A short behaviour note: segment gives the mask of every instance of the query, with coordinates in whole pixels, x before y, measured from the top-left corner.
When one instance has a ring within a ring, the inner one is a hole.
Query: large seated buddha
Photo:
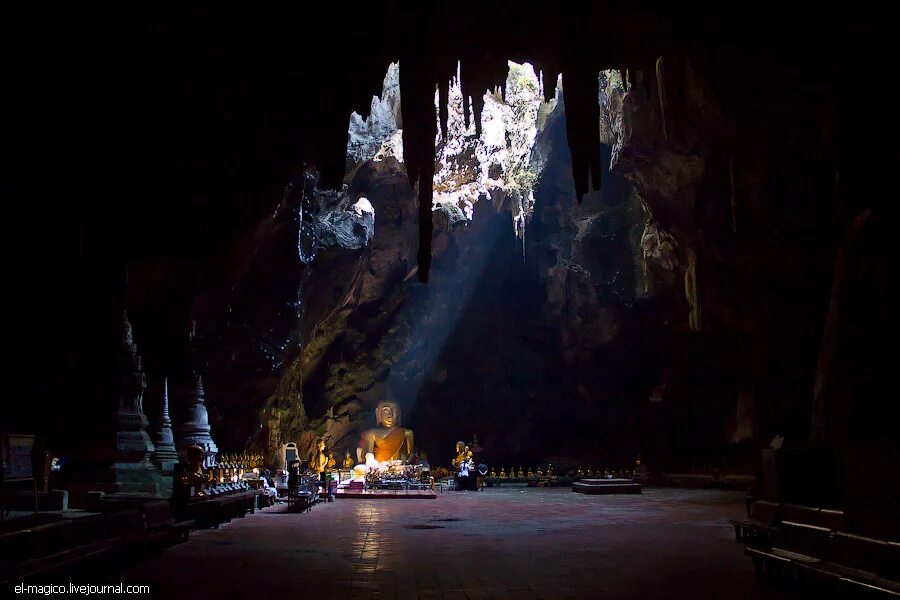
[[[376,416],[376,427],[363,432],[357,450],[357,458],[360,463],[366,462],[367,455],[372,454],[375,461],[382,462],[396,460],[407,461],[414,451],[414,438],[412,430],[400,426],[401,414],[400,407],[396,402],[388,401],[380,401],[375,410]]]

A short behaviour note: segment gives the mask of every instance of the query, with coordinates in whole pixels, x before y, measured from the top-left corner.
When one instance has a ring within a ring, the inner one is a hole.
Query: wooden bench
[[[771,534],[779,520],[780,504],[766,501],[755,501],[751,507],[749,519],[741,519],[729,520],[734,528],[736,541],[748,543],[764,543]]]
[[[146,535],[151,543],[157,543],[165,546],[174,543],[184,542],[188,540],[191,529],[195,528],[196,522],[190,519],[176,521],[173,515],[168,501],[161,500],[157,501],[144,502],[141,506],[146,528]]]
[[[834,531],[828,528],[782,520],[770,549],[747,546],[744,553],[753,560],[757,576],[761,579],[776,579],[803,586],[808,591],[823,593],[836,590],[848,597],[900,597],[900,583],[897,579],[900,566],[900,544]]]
[[[6,586],[14,582],[22,582],[36,576],[44,578],[62,571],[70,571],[76,568],[81,568],[88,562],[97,561],[114,553],[119,548],[122,538],[114,537],[72,547],[61,550],[48,555],[32,558],[10,565],[0,571],[0,586]]]
[[[138,511],[123,511],[119,513],[81,517],[27,528],[0,536],[0,581],[21,581],[37,575],[46,576],[57,572],[82,566],[86,563],[124,547],[128,536],[143,535],[143,525]]]
[[[291,487],[288,492],[288,510],[291,511],[310,512],[313,502],[313,494],[309,491],[307,486]]]
[[[825,561],[817,566],[816,574],[829,578],[836,578],[841,589],[852,590],[856,593],[871,595],[877,593],[900,596],[900,582],[898,578],[900,566],[900,545],[889,542],[846,533],[835,533]]]

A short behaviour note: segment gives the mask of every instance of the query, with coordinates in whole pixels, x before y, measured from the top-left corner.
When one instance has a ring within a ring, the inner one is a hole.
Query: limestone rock
[[[365,119],[354,111],[351,115],[348,134],[347,157],[354,163],[365,162],[369,160],[380,161],[390,156],[403,163],[402,134],[402,123],[399,78],[399,63],[391,63],[384,78],[381,97],[373,97],[369,116]]]
[[[367,246],[374,236],[375,226],[375,211],[367,198],[361,197],[354,203],[348,206],[349,200],[345,193],[336,200],[336,206],[326,209],[316,217],[317,236],[320,247],[338,246],[342,248],[354,250]],[[319,192],[323,196],[328,192]]]

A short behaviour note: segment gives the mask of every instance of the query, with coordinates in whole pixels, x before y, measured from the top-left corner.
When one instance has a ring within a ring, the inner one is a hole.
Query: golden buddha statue
[[[414,446],[414,438],[412,430],[406,429],[400,426],[401,418],[400,406],[395,402],[383,401],[376,406],[376,427],[363,432],[357,452],[357,458],[360,463],[364,462],[368,454],[373,454],[375,461],[382,462],[394,460],[406,460],[413,454]]]
[[[321,473],[325,471],[327,466],[327,458],[325,452],[325,448],[326,444],[324,438],[318,438],[316,441],[316,449],[309,461],[309,468],[315,472]]]
[[[529,470],[527,472],[527,478],[530,479],[534,478],[534,473],[530,467]]]
[[[499,476],[500,479],[506,479],[507,477],[506,470],[505,472],[505,467],[501,467],[501,470]]]
[[[205,457],[205,452],[203,448],[197,445],[187,446],[185,453],[185,461],[186,465],[182,471],[180,484],[185,488],[193,488],[194,494],[200,496],[204,495],[203,489],[207,481],[207,475],[204,471],[203,465],[203,461]]]
[[[334,456],[334,452],[329,450],[326,464],[326,468],[329,470],[333,469],[336,465],[336,460]]]
[[[354,464],[355,464],[353,458],[352,458],[349,450],[346,449],[344,458],[343,463],[344,468],[353,468]]]
[[[463,441],[458,441],[455,446],[455,456],[451,463],[454,468],[458,468],[466,459],[466,452],[467,448]]]
[[[520,466],[518,470],[517,477],[521,479],[524,479],[525,477],[525,473],[522,467]]]
[[[490,478],[495,479],[497,478],[497,475],[494,468],[492,467],[490,471],[489,476]]]
[[[554,477],[552,466],[552,464],[548,464],[548,468],[546,474],[546,476],[550,478]]]
[[[539,478],[543,477],[543,471],[540,466],[538,466],[536,472],[537,477]]]

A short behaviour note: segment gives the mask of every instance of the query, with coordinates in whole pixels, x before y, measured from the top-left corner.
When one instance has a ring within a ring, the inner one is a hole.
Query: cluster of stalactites
[[[494,91],[473,97],[463,94],[466,89],[485,89],[502,77],[499,73],[500,63],[496,61],[481,65],[470,79],[478,80],[473,87],[463,81],[458,62],[456,78],[435,85],[427,74],[434,67],[442,67],[434,56],[427,57],[413,53],[404,56],[406,77],[400,80],[397,62],[390,65],[396,77],[396,95],[382,93],[382,98],[373,98],[373,113],[386,114],[385,102],[399,102],[401,88],[407,103],[405,109],[407,126],[404,130],[398,121],[393,129],[364,151],[351,151],[354,141],[348,141],[348,154],[354,161],[371,158],[376,160],[393,155],[405,164],[410,183],[416,188],[419,202],[419,279],[427,282],[431,259],[432,209],[437,203],[434,196],[436,190],[420,185],[421,181],[441,182],[441,150],[435,153],[437,160],[433,162],[427,151],[433,140],[438,149],[458,143],[465,147],[465,138],[472,136],[472,128],[479,142],[484,134],[483,127],[492,102],[510,104],[509,88],[505,92],[498,86]],[[567,86],[566,111],[567,137],[572,156],[573,177],[578,201],[588,192],[600,188],[599,131],[595,124],[599,117],[597,71],[589,68],[583,61],[576,63],[564,61],[557,66],[570,73]],[[502,189],[512,201],[515,232],[522,237],[525,223],[533,208],[533,186],[527,185],[532,179],[525,173],[523,177],[507,178],[506,184],[515,179],[514,189]],[[541,70],[534,80],[534,96],[546,103],[559,95],[560,89],[548,90]],[[355,132],[373,133],[372,116],[366,121],[354,114],[350,138]],[[435,113],[432,121],[427,108],[430,104]],[[462,214],[466,214],[464,200]]]
[[[525,225],[534,208],[534,188],[540,174],[532,159],[532,152],[539,129],[539,115],[547,113],[556,106],[556,98],[545,104],[543,73],[536,74],[532,65],[509,61],[504,93],[500,86],[485,91],[481,99],[480,119],[476,119],[474,104],[469,97],[467,121],[459,62],[456,76],[448,82],[445,127],[440,124],[440,92],[436,87],[434,97],[436,125],[435,148],[435,170],[432,183],[432,210],[440,210],[447,214],[452,223],[469,221],[474,217],[474,207],[479,199],[492,198],[497,206],[507,203],[511,212],[514,232],[524,243]]]

